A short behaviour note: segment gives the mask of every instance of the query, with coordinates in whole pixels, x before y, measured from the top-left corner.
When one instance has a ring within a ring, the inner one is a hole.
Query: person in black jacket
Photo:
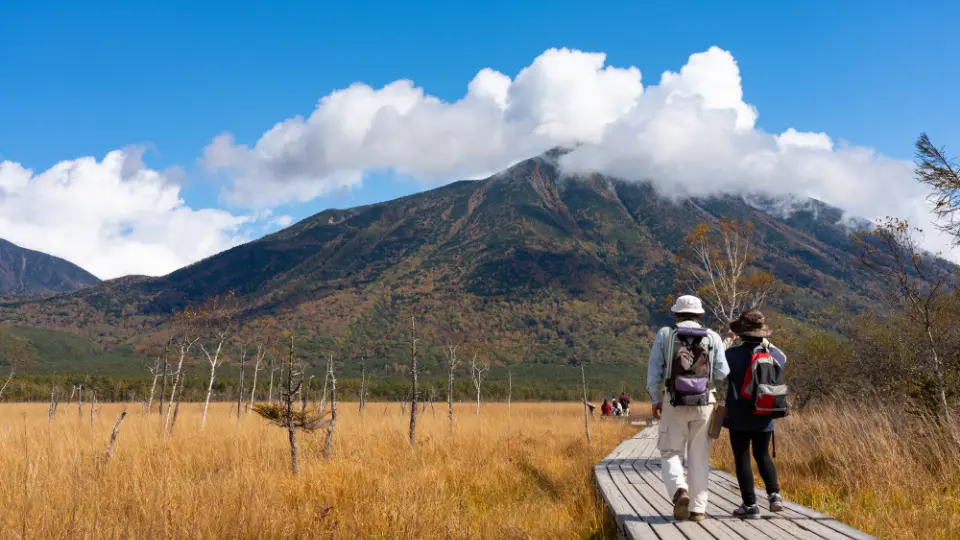
[[[723,424],[728,429],[736,466],[737,477],[743,503],[733,514],[744,519],[760,519],[760,510],[757,504],[753,475],[750,458],[751,450],[766,488],[771,511],[778,512],[784,510],[775,466],[768,450],[774,430],[774,421],[764,416],[754,414],[752,401],[739,396],[739,391],[743,385],[755,351],[763,346],[782,367],[786,362],[786,356],[766,339],[772,334],[760,310],[748,310],[730,324],[730,330],[741,339],[743,343],[725,350],[730,370],[726,400],[727,411]]]

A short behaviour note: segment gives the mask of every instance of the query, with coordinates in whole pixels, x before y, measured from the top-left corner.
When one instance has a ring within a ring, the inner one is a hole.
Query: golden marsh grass
[[[584,440],[582,406],[574,403],[538,404],[514,403],[508,415],[506,404],[485,404],[477,417],[474,404],[456,405],[456,428],[451,434],[444,404],[420,417],[416,451],[407,444],[409,418],[401,415],[399,404],[369,403],[361,420],[355,403],[340,403],[334,458],[328,463],[322,459],[323,433],[300,434],[301,475],[291,475],[286,431],[249,414],[239,425],[228,403],[213,404],[206,428],[200,431],[201,404],[184,404],[172,439],[161,438],[159,415],[141,416],[139,404],[129,405],[111,461],[104,466],[102,457],[121,404],[104,404],[91,427],[88,404],[79,418],[76,404],[61,406],[53,425],[48,424],[46,404],[9,404],[0,406],[0,468],[4,477],[0,498],[0,538],[400,538],[601,538],[613,535],[611,523],[593,488],[592,466],[635,430],[616,422],[591,422],[592,446]]]

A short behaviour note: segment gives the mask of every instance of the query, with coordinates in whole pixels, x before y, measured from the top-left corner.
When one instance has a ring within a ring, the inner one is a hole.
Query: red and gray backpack
[[[755,348],[742,386],[739,392],[739,397],[750,401],[755,415],[761,415],[772,419],[785,417],[789,414],[788,399],[788,389],[784,377],[784,367],[773,357],[766,342]]]

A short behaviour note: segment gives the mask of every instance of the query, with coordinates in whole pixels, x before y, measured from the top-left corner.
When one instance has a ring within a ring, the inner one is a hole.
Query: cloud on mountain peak
[[[814,197],[866,218],[900,215],[928,229],[930,218],[923,188],[912,179],[912,162],[884,157],[870,148],[835,143],[827,133],[800,132],[792,128],[776,135],[757,128],[758,110],[745,101],[741,75],[733,54],[714,46],[706,51],[693,54],[679,71],[662,73],[658,84],[644,87],[639,68],[607,66],[605,54],[566,49],[548,49],[513,78],[489,68],[482,69],[467,86],[467,94],[455,102],[445,102],[404,79],[377,89],[358,83],[322,98],[309,118],[295,117],[276,124],[251,147],[236,144],[228,133],[217,137],[206,149],[203,160],[207,167],[228,177],[222,198],[235,205],[255,207],[307,200],[334,191],[359,187],[366,172],[391,171],[432,184],[486,176],[557,145],[578,145],[560,161],[569,174],[603,173],[629,180],[651,181],[667,196],[702,196],[751,193]],[[932,234],[925,245],[932,250],[947,248],[947,239]]]

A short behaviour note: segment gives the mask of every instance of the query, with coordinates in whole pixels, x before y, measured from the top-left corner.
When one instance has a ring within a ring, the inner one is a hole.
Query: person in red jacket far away
[[[621,392],[620,401],[621,405],[623,408],[623,415],[629,415],[630,398],[626,395],[625,391]]]
[[[605,399],[601,407],[601,415],[604,416],[611,416],[612,414],[612,407],[610,403],[609,404],[609,400]]]

